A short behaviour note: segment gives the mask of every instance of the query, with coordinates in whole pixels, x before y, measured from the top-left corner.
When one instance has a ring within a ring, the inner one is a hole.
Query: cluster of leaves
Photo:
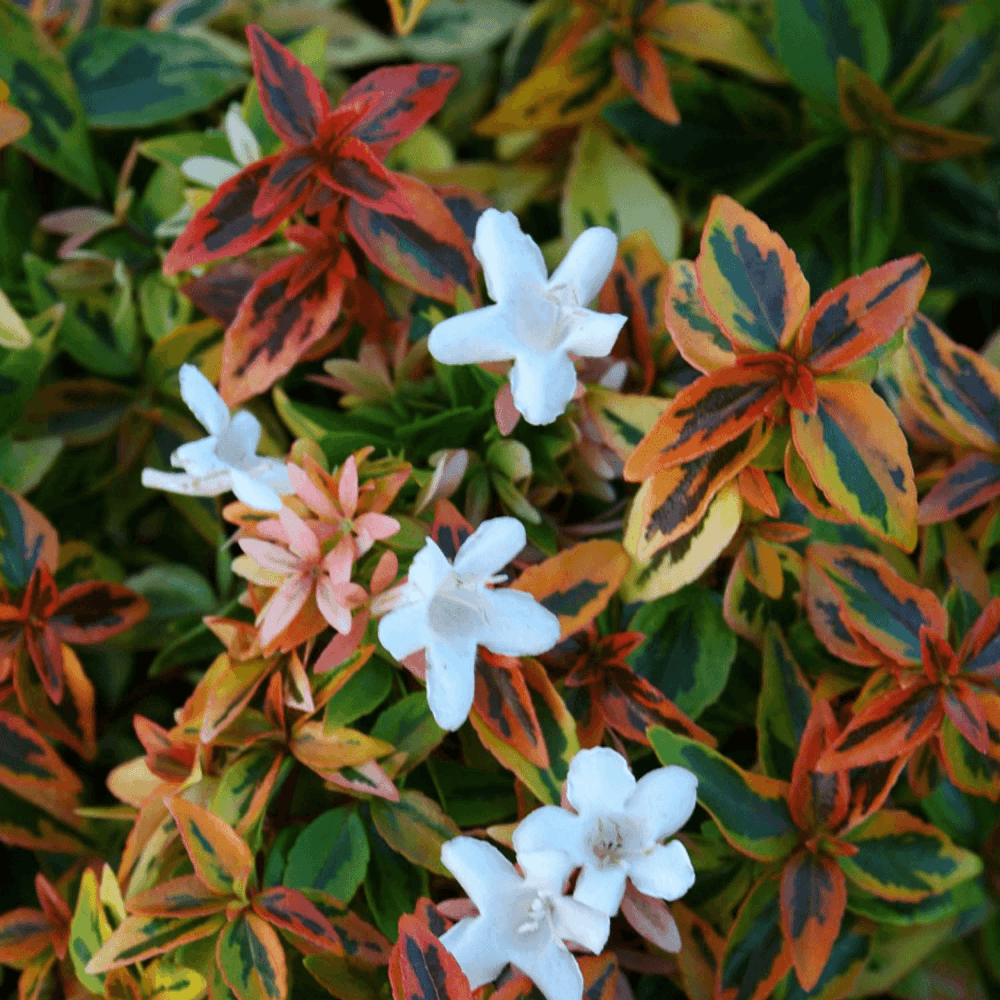
[[[637,775],[674,763],[697,775],[699,809],[681,837],[697,871],[694,889],[671,907],[629,889],[603,955],[579,957],[588,1000],[838,1000],[845,997],[985,997],[1000,984],[1000,354],[992,340],[1000,254],[1000,118],[1000,5],[993,0],[535,0],[388,0],[388,4],[225,0],[0,0],[0,868],[0,957],[6,993],[35,998],[470,1000],[469,984],[438,938],[468,911],[439,853],[460,832],[510,848],[514,826],[540,804],[559,804],[574,753],[604,743],[625,754]],[[488,301],[471,242],[487,207],[516,211],[552,266],[588,226],[609,226],[619,238],[618,260],[594,307],[629,317],[609,358],[577,359],[578,393],[554,424],[517,422],[503,362],[449,367],[430,358],[426,336],[436,323]],[[423,655],[397,663],[377,639],[377,622],[428,536],[449,559],[486,517],[518,517],[529,542],[504,573],[560,619],[560,644],[536,658],[477,652],[473,709],[457,733],[442,732],[427,706]],[[280,511],[142,487],[139,474],[202,435],[180,400],[180,366],[194,364],[261,434],[260,455],[287,461],[289,488]],[[511,968],[477,998],[538,1000],[537,987]]]

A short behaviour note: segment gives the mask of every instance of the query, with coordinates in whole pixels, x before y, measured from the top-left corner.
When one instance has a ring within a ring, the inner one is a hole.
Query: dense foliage
[[[790,1000],[986,998],[1000,986],[1000,350],[991,333],[1000,320],[1000,3],[990,0],[325,0],[0,0],[0,872],[0,960],[3,994],[27,1000],[310,1000],[570,998],[526,964],[472,990],[466,942],[536,878],[529,848],[589,822],[586,766],[617,767],[623,831],[663,822],[621,863],[608,935],[575,957],[587,1000]],[[655,852],[695,875],[659,889],[637,859]],[[582,929],[590,910],[556,897]],[[518,932],[539,926],[544,894]]]

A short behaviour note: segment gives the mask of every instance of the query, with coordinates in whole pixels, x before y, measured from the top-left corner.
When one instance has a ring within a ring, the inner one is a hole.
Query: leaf
[[[40,561],[53,570],[58,565],[59,543],[55,528],[42,514],[23,498],[0,486],[0,574],[7,586],[14,590],[22,590],[27,587],[36,563]]]
[[[701,744],[663,729],[651,729],[649,737],[658,758],[665,765],[675,764],[687,768],[698,777],[698,800],[717,822],[724,837],[739,852],[761,861],[773,861],[786,857],[798,841],[798,833],[787,808],[787,783],[744,771],[721,754]]]
[[[866,965],[873,937],[873,929],[871,924],[863,920],[849,918],[842,922],[840,934],[834,942],[827,962],[817,983],[811,991],[803,990],[792,972],[786,980],[786,988],[780,993],[784,1000],[831,1000],[848,995]]]
[[[319,909],[299,891],[282,886],[276,886],[265,890],[254,897],[252,904],[255,913],[270,924],[319,949],[336,954],[343,954],[342,944],[333,927]]]
[[[98,894],[98,882],[93,870],[87,869],[82,875],[74,912],[70,927],[68,951],[76,977],[84,987],[94,993],[104,993],[103,976],[86,974],[85,967],[111,933],[111,927],[102,909]]]
[[[97,581],[75,584],[63,591],[49,620],[50,625],[63,641],[77,645],[98,643],[127,630],[145,617],[149,610],[148,601],[123,586]]]
[[[929,266],[921,255],[911,255],[885,264],[848,279],[823,294],[810,309],[797,335],[797,350],[800,356],[808,359],[809,368],[817,375],[832,373],[860,359],[887,342],[912,319],[930,276]]]
[[[379,969],[335,956],[323,954],[307,956],[303,963],[306,969],[319,984],[330,993],[342,1000],[378,1000],[380,987],[384,981]]]
[[[673,99],[664,58],[656,44],[646,35],[639,35],[631,40],[630,44],[617,44],[612,51],[612,60],[616,74],[639,104],[661,121],[675,125],[680,123],[680,114]]]
[[[372,711],[385,700],[392,688],[394,670],[381,658],[369,659],[373,647],[367,647],[367,653],[362,661],[363,668],[353,669],[351,658],[344,662],[345,672],[349,674],[345,679],[338,668],[334,683],[336,689],[332,695],[328,695],[328,689],[324,686],[314,691],[314,702],[321,704],[320,697],[327,697],[324,721],[324,732],[332,732],[354,721]]]
[[[210,743],[235,720],[275,665],[274,659],[261,657],[234,662],[227,657],[228,669],[222,672],[209,691],[203,712],[200,739],[206,744]]]
[[[605,226],[613,230],[620,240],[642,230],[647,231],[664,261],[674,260],[679,253],[681,236],[679,214],[672,200],[648,172],[616,145],[607,129],[598,125],[590,125],[582,131],[575,145],[561,205],[562,234],[567,241],[575,240],[587,227]]]
[[[0,916],[0,960],[5,965],[22,965],[29,962],[51,946],[54,929],[48,918],[42,911],[25,907],[18,907]]]
[[[90,125],[105,128],[138,128],[163,123],[209,107],[247,82],[243,71],[204,39],[172,33],[153,32],[145,29],[102,26],[85,30],[76,37],[67,50],[67,60]]]
[[[33,850],[79,855],[93,849],[93,845],[88,843],[75,828],[81,824],[79,818],[67,809],[63,795],[54,799],[48,793],[37,796],[33,793],[18,795],[0,785],[0,841],[8,845]]]
[[[821,0],[817,3],[810,3],[805,0],[778,0],[776,7],[776,38],[779,57],[791,81],[810,99],[831,106],[837,103],[836,63],[839,57],[846,57],[867,69],[876,80],[881,80],[889,66],[890,40],[881,8],[860,0]]]
[[[732,540],[740,526],[743,506],[735,482],[729,481],[711,500],[703,516],[689,531],[655,552],[646,564],[634,564],[622,587],[623,598],[629,601],[651,601],[676,591],[699,578],[715,561]],[[675,471],[670,469],[651,478],[650,482]],[[670,497],[660,509],[668,509]],[[697,459],[692,465],[702,463],[703,459]],[[681,466],[682,471],[689,467]]]
[[[226,984],[239,1000],[284,1000],[287,995],[287,968],[283,947],[275,931],[254,913],[245,912],[224,927],[218,939],[216,954],[219,969]]]
[[[94,198],[99,198],[102,194],[88,137],[83,109],[74,83],[62,54],[41,28],[30,20],[26,12],[12,4],[4,4],[0,11],[0,34],[6,42],[0,54],[0,76],[10,88],[9,103],[30,118],[30,130],[16,145],[33,158]]]
[[[713,199],[702,235],[700,252],[695,263],[699,293],[705,306],[734,347],[746,351],[771,352],[789,346],[809,307],[809,287],[793,253],[779,236],[757,217],[728,196],[720,195]]]
[[[680,902],[673,902],[671,906],[671,912],[678,927],[682,943],[677,959],[682,986],[690,1000],[713,1000],[715,993],[715,983],[718,965],[722,954],[724,940],[709,922]]]
[[[13,307],[5,293],[0,290],[0,346],[9,350],[22,350],[31,346],[33,339],[30,330],[20,315]]]
[[[622,461],[626,460],[634,448],[668,405],[668,401],[652,396],[618,393],[600,386],[588,387],[584,404],[590,417],[596,424],[605,445],[613,450]],[[636,288],[636,298],[640,298],[640,291]],[[647,283],[643,288],[648,294],[649,288]],[[635,323],[634,313],[630,320]]]
[[[997,752],[997,742],[996,734],[1000,732],[1000,698],[991,693],[983,692],[979,697],[987,719],[991,744],[989,755],[983,754],[965,738],[949,717],[943,720],[940,732],[940,754],[951,781],[964,791],[974,795],[980,795],[996,801],[1000,787],[1000,756]]]
[[[931,895],[944,892],[977,875],[981,869],[981,859],[975,854],[955,845],[942,831],[902,810],[884,808],[844,838],[859,849],[855,855],[838,859],[843,871],[853,883],[883,899],[916,902]]]
[[[392,745],[345,727],[328,731],[320,720],[307,720],[296,725],[289,743],[289,749],[295,757],[317,774],[329,780],[345,767],[357,767],[392,752]]]
[[[856,136],[850,140],[847,154],[850,206],[850,234],[851,272],[857,272],[874,266],[886,258],[891,244],[898,230],[901,218],[903,189],[899,159],[875,136]]]
[[[732,346],[720,327],[705,307],[698,290],[698,278],[694,263],[687,260],[675,260],[668,266],[669,281],[664,308],[664,318],[671,338],[683,358],[696,369],[704,374],[732,366],[735,360]]]
[[[720,1000],[766,1000],[792,965],[791,943],[783,936],[780,920],[779,888],[776,879],[765,877],[756,884],[742,903],[726,939],[716,981],[716,997]]]
[[[223,820],[204,809],[183,799],[175,797],[166,803],[174,818],[185,848],[197,874],[206,887],[222,895],[244,898],[253,869],[253,859],[245,842]]]
[[[936,524],[949,521],[988,503],[1000,494],[1000,462],[980,453],[972,453],[962,458],[943,475],[920,501],[918,509],[918,523],[922,525]]]
[[[531,594],[545,608],[559,617],[563,639],[584,627],[603,611],[620,586],[628,567],[628,556],[618,543],[603,539],[579,543],[540,563],[529,567],[511,584],[511,588]]]
[[[839,933],[847,902],[847,887],[844,875],[834,858],[805,850],[794,856],[783,869],[780,886],[781,924],[784,937],[791,947],[798,982],[807,993],[815,988],[821,977]]]
[[[762,687],[757,709],[758,751],[766,775],[784,780],[790,780],[794,763],[797,756],[810,714],[812,692],[779,627],[773,622],[765,630],[762,654]]]
[[[92,975],[98,975],[112,969],[132,964],[165,953],[181,946],[210,936],[218,932],[225,922],[225,915],[219,914],[208,918],[197,917],[186,919],[138,916],[129,916],[118,926],[96,954],[87,962],[86,971]]]
[[[286,887],[298,889],[318,889],[345,903],[349,903],[364,878],[369,858],[369,850],[362,822],[353,808],[339,807],[325,812],[314,820],[299,834],[288,855],[282,881]]]
[[[814,415],[798,409],[791,409],[792,442],[799,457],[807,467],[814,482],[833,506],[879,537],[911,552],[916,543],[916,489],[905,438],[890,409],[868,385],[851,380],[821,379],[815,384],[820,406]]]
[[[689,717],[696,718],[721,695],[736,655],[736,637],[724,622],[719,596],[700,586],[692,585],[678,592],[643,605],[629,622],[628,629],[645,634],[646,639],[627,659],[638,675],[650,681]]]
[[[149,890],[132,894],[127,902],[129,912],[144,916],[185,918],[209,916],[223,911],[229,901],[229,897],[209,890],[197,875],[184,875],[166,881]]]
[[[437,803],[415,790],[403,790],[397,803],[374,799],[370,806],[372,823],[389,847],[413,863],[421,866],[436,874],[448,877],[448,870],[440,861],[441,846],[461,832],[456,824],[440,808]]]
[[[676,953],[681,947],[678,927],[669,909],[662,900],[642,894],[630,883],[626,883],[626,890],[621,905],[621,913],[629,924],[646,940],[667,952]]]
[[[405,696],[382,711],[371,728],[371,736],[391,744],[397,753],[401,751],[408,755],[399,767],[401,771],[408,771],[423,761],[444,738],[445,734],[435,722],[428,706],[425,692],[417,691]]]
[[[66,799],[68,804],[82,789],[82,783],[75,773],[62,761],[57,753],[27,721],[5,710],[0,710],[0,782],[14,791],[38,801],[38,795],[53,796]]]
[[[480,651],[475,660],[475,697],[471,710],[482,725],[533,764],[542,769],[549,767],[548,751],[528,688],[521,671],[519,659],[485,655]]]
[[[469,981],[454,957],[429,930],[425,928],[415,916],[403,915],[399,923],[399,937],[392,950],[389,963],[389,978],[394,1000],[471,1000],[472,994]]]

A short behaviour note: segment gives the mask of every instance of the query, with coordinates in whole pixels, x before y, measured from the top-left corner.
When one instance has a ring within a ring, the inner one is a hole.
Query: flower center
[[[605,815],[595,819],[587,833],[586,840],[587,849],[592,854],[596,868],[608,869],[622,866],[632,856],[641,850],[641,835],[634,822],[626,816],[616,815]]]
[[[428,621],[433,631],[443,636],[467,635],[488,623],[485,612],[477,597],[474,583],[461,580],[453,571],[438,587],[428,606]]]
[[[538,323],[531,332],[530,346],[543,353],[555,350],[564,342],[570,331],[575,311],[580,308],[574,287],[568,282],[546,290],[545,299],[554,308],[542,310],[538,316]]]
[[[541,888],[524,892],[515,899],[511,908],[511,941],[517,947],[538,947],[546,944],[553,932],[554,906],[555,893],[550,889]]]

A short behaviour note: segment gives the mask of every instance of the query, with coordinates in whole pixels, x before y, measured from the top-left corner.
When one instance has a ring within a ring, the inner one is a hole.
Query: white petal
[[[694,774],[685,768],[672,765],[651,771],[639,780],[625,807],[626,811],[641,822],[646,830],[648,841],[657,841],[673,834],[685,824],[695,808],[698,780]]]
[[[288,494],[293,492],[286,463],[284,460],[272,457],[258,457],[256,462],[252,469],[246,470],[255,478],[267,484],[279,494]]]
[[[575,959],[565,946],[554,940],[540,951],[520,951],[512,953],[511,961],[529,977],[547,1000],[582,1000],[584,982],[582,973]]]
[[[567,797],[571,805],[581,814],[605,814],[623,812],[626,802],[636,786],[636,782],[624,757],[610,748],[597,747],[579,751],[571,761],[567,777],[566,788]]]
[[[467,580],[487,578],[497,573],[521,552],[526,544],[526,533],[523,524],[514,517],[497,517],[482,522],[460,547],[453,562],[454,571]]]
[[[665,845],[658,845],[650,852],[632,860],[629,865],[629,876],[637,889],[644,894],[669,901],[678,899],[690,889],[695,880],[695,873],[686,849],[680,841],[675,840]]]
[[[574,942],[595,953],[600,953],[607,941],[610,929],[610,920],[608,915],[567,896],[560,896],[555,901],[555,931],[560,938]]]
[[[576,310],[572,317],[572,324],[566,338],[561,345],[564,350],[584,357],[604,357],[610,353],[627,318],[620,314],[611,314],[585,310]]]
[[[547,354],[525,351],[519,353],[510,372],[510,382],[514,405],[529,423],[536,425],[552,423],[562,414],[575,392],[577,381],[576,370],[564,350],[558,349]]]
[[[203,155],[191,157],[183,161],[180,168],[183,175],[188,179],[198,184],[214,189],[240,172],[240,167],[235,164],[217,157]]]
[[[513,358],[517,347],[517,341],[508,312],[495,304],[459,314],[441,321],[429,333],[428,348],[432,356],[441,363],[452,365],[506,360]]]
[[[475,684],[475,653],[477,644],[474,636],[461,635],[445,637],[432,633],[426,646],[427,670],[427,701],[433,717],[442,729],[450,731],[457,730],[465,722],[474,700]]]
[[[431,598],[439,585],[452,571],[452,566],[434,540],[428,537],[423,547],[412,560],[408,574],[407,581],[427,599]]]
[[[200,475],[229,468],[228,464],[220,459],[216,452],[217,439],[214,435],[183,444],[175,449],[171,456],[171,464],[193,475]]]
[[[264,483],[254,479],[246,473],[238,469],[231,469],[232,491],[238,499],[247,505],[257,510],[279,512],[283,504],[277,493]]]
[[[256,454],[262,431],[261,424],[253,414],[245,410],[239,410],[232,418],[229,425],[219,437],[217,451],[225,461],[249,473],[259,460]]]
[[[583,306],[590,302],[598,293],[610,274],[616,258],[618,242],[617,237],[612,230],[602,227],[591,227],[582,232],[573,243],[563,260],[552,275],[549,283],[549,287],[569,283],[574,287],[578,303]]]
[[[547,278],[547,269],[540,249],[533,239],[522,232],[517,216],[510,212],[501,212],[491,208],[483,212],[477,223],[473,251],[483,268],[488,292],[494,302],[502,303],[514,294],[529,290],[542,295]]]
[[[261,151],[256,136],[244,120],[238,103],[232,102],[224,118],[224,130],[230,146],[237,163],[244,167],[261,158]]]
[[[610,916],[617,914],[625,892],[627,877],[625,870],[616,866],[601,868],[585,865],[579,876],[573,894],[573,898],[584,904]]]
[[[482,595],[483,608],[486,614],[486,626],[479,629],[477,633],[478,642],[494,653],[510,656],[539,655],[552,649],[560,641],[561,629],[558,617],[538,603],[532,595],[507,588],[488,590]]]
[[[576,860],[577,865],[582,863],[581,837],[582,831],[582,822],[579,816],[557,806],[543,806],[532,811],[518,824],[513,833],[513,845],[518,856],[527,852],[533,852],[554,848],[560,849]]]
[[[189,496],[217,496],[230,490],[232,486],[230,470],[226,469],[211,472],[204,475],[196,475],[185,473],[172,473],[144,467],[141,476],[142,485],[146,487]]]
[[[444,843],[441,848],[441,862],[452,874],[481,913],[492,912],[495,903],[504,908],[504,896],[522,891],[523,883],[512,865],[496,847],[486,841],[466,836],[458,836]]]
[[[426,619],[426,605],[421,602],[400,607],[382,617],[378,625],[378,638],[383,645],[398,661],[424,648],[430,639]]]
[[[220,435],[230,422],[229,410],[219,394],[211,383],[198,368],[190,364],[182,364],[179,370],[180,392],[185,403],[199,421],[211,435]]]
[[[492,923],[479,916],[462,919],[440,937],[441,943],[455,958],[468,979],[473,990],[494,980],[508,963],[506,951],[501,951]]]
[[[546,886],[561,895],[565,883],[571,873],[577,866],[573,858],[562,849],[545,848],[538,850],[529,850],[517,853],[517,861],[525,876],[525,882],[533,886]]]

